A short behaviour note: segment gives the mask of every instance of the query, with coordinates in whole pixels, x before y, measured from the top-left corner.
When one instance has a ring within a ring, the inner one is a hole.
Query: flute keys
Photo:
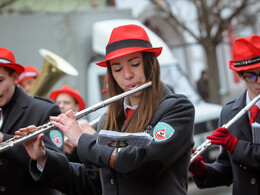
[[[44,124],[42,127],[43,129],[44,127],[44,129],[48,127],[48,124]]]

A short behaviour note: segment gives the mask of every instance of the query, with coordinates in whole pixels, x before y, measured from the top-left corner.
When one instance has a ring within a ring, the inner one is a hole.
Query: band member
[[[50,99],[54,100],[58,104],[60,108],[62,113],[66,113],[67,111],[72,110],[73,112],[77,112],[81,110],[85,109],[85,103],[79,92],[72,88],[66,85],[64,85],[61,89],[55,90],[50,93]]]
[[[211,140],[211,144],[216,144],[221,146],[220,154],[215,162],[211,164],[204,163],[201,156],[197,156],[194,162],[190,165],[189,169],[193,175],[196,183],[199,188],[213,187],[233,184],[233,195],[247,194],[254,195],[258,195],[260,191],[259,174],[258,169],[260,169],[260,134],[258,133],[260,130],[257,126],[260,121],[259,116],[254,117],[253,110],[259,110],[260,103],[258,101],[248,113],[244,115],[233,125],[228,129],[220,127],[209,136],[207,136],[207,139]],[[238,73],[240,78],[245,82],[247,89],[240,97],[224,106],[220,116],[219,126],[222,126],[229,121],[254,98],[260,94],[260,81],[259,77],[260,69],[260,36],[256,35],[253,35],[249,37],[241,37],[235,40],[233,47],[233,57],[234,59],[229,62],[229,67]]]
[[[24,66],[24,70],[22,74],[19,77],[18,85],[27,93],[29,93],[29,92],[33,87],[35,84],[37,76],[38,78],[39,73],[36,67],[32,66]]]
[[[3,110],[0,112],[1,116],[0,142],[8,140],[14,136],[15,131],[22,127],[26,127],[31,124],[38,126],[47,123],[50,115],[60,115],[60,110],[58,106],[55,102],[48,99],[36,97],[32,97],[28,95],[19,87],[17,87],[18,80],[24,69],[22,65],[16,63],[14,53],[6,48],[0,48],[0,108]],[[0,153],[0,189],[1,193],[11,195],[17,194],[38,195],[46,195],[55,194],[56,190],[49,188],[34,181],[28,173],[29,169],[29,162],[30,158],[23,145],[18,145],[17,147]],[[61,153],[63,152],[63,140],[61,131],[53,130],[46,134],[43,139],[46,147],[47,148],[55,151]]]
[[[188,167],[190,160],[191,150],[194,144],[193,139],[194,105],[184,96],[173,93],[160,79],[160,67],[157,58],[162,51],[162,47],[153,47],[145,30],[140,26],[131,24],[114,28],[106,48],[106,59],[96,64],[107,69],[108,73],[108,93],[110,97],[114,96],[152,80],[152,85],[121,100],[111,103],[108,107],[108,111],[103,116],[99,122],[97,130],[98,132],[102,129],[129,133],[146,132],[154,139],[148,147],[138,147],[131,144],[118,150],[112,147],[96,144],[97,136],[83,133],[79,127],[72,111],[62,114],[57,117],[50,117],[53,124],[64,131],[74,145],[78,147],[78,155],[83,163],[91,163],[100,169],[100,177],[103,195],[126,194],[187,194],[188,176]],[[60,190],[69,194],[86,194],[91,190],[90,186],[94,186],[93,175],[88,172],[92,169],[85,170],[83,165],[76,165],[68,162],[63,156],[44,148],[40,135],[32,141],[23,143],[32,159],[30,166],[32,177],[48,186],[55,186]],[[16,134],[22,134],[34,127],[21,129]],[[36,164],[43,166],[42,174],[37,170]]]
[[[50,93],[50,99],[54,100],[58,104],[60,108],[62,113],[66,113],[67,111],[71,110],[74,112],[78,112],[84,109],[85,109],[85,103],[79,92],[72,88],[66,85],[64,85],[61,89],[55,90]],[[69,139],[64,140],[64,149],[69,161],[76,162],[81,162],[78,158],[77,151],[75,147],[71,144]],[[81,118],[77,120],[81,128],[84,129],[84,132],[92,134],[96,133],[96,130],[90,126],[86,119]]]

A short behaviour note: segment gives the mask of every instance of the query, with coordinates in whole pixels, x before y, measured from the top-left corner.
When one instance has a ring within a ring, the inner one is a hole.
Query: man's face
[[[75,100],[70,94],[66,93],[59,93],[61,94],[57,95],[56,99],[56,103],[58,104],[60,108],[62,113],[64,113],[70,110],[73,110],[75,112],[79,111],[79,106],[76,102]]]
[[[10,77],[4,68],[2,67],[0,67],[0,107],[2,107],[8,103],[11,99],[13,95],[15,88],[16,84],[17,86],[18,80],[19,78],[17,73],[15,71]]]
[[[29,78],[25,80],[21,83],[22,90],[23,89],[26,93],[30,93],[29,92],[33,87],[36,81],[36,79],[34,78]]]
[[[260,94],[260,78],[258,77],[256,82],[247,82],[244,77],[247,76],[255,75],[259,75],[260,73],[260,68],[255,68],[253,69],[247,70],[243,72],[243,77],[240,76],[241,79],[244,80],[245,80],[246,86],[248,90],[250,99],[252,99]]]

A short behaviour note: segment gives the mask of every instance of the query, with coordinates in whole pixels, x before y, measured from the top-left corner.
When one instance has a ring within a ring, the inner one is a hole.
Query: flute
[[[246,113],[250,110],[250,108],[258,102],[260,98],[260,95],[259,95],[256,97],[247,105],[239,112],[227,123],[222,126],[223,127],[228,129],[231,126],[240,118]],[[205,151],[211,146],[211,144],[210,140],[206,139],[200,146],[198,146],[194,153],[193,152],[191,156],[190,165],[195,160],[197,156],[202,154]]]
[[[39,126],[34,130],[27,133],[22,136],[19,136],[19,135],[4,142],[0,143],[0,153],[9,149],[15,146],[31,139],[42,133],[46,133],[52,129],[57,128],[49,122],[41,126]],[[81,111],[76,113],[75,115],[77,119],[97,110],[106,106],[112,103],[130,95],[146,88],[152,85],[151,81],[147,83],[139,86],[133,89],[112,97],[108,99],[98,103]]]

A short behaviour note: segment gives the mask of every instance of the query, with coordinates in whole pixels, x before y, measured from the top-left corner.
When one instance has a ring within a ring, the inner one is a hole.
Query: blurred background
[[[96,61],[103,60],[105,55],[105,46],[113,27],[126,23],[136,23],[144,26],[149,32],[153,46],[164,46],[163,53],[159,60],[161,65],[162,80],[173,87],[176,93],[183,93],[194,103],[196,112],[194,136],[196,147],[202,144],[208,134],[217,127],[218,116],[223,105],[239,96],[246,89],[237,75],[229,69],[228,63],[232,58],[232,46],[235,39],[242,36],[249,36],[253,34],[260,34],[260,0],[254,0],[46,0],[42,1],[28,0],[0,0],[0,47],[6,47],[14,52],[18,64],[35,66],[48,81],[38,86],[48,98],[49,92],[67,85],[79,91],[88,107],[105,99],[107,94],[100,92],[106,88],[105,76],[106,70],[95,65]],[[230,186],[204,190],[198,190],[190,177],[189,195],[202,194],[231,194]],[[46,63],[51,70],[53,65],[59,67],[63,74],[60,78],[53,72],[55,80],[51,82],[49,77],[42,72]],[[214,161],[218,151],[218,147],[212,147],[202,156],[207,161]],[[90,116],[85,117],[91,121],[104,112],[105,108]],[[69,64],[77,70],[77,76],[70,74],[71,69],[65,64]],[[44,49],[54,53],[56,55],[39,53],[40,49]]]

